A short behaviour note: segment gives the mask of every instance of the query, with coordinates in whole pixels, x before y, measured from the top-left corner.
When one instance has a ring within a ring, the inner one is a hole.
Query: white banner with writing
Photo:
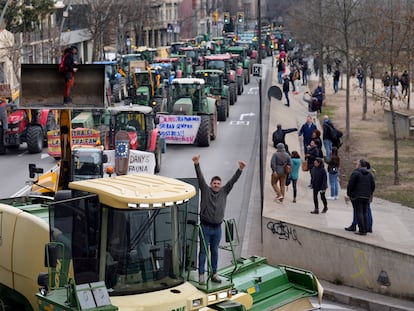
[[[194,144],[200,124],[201,117],[199,116],[173,115],[159,115],[159,124],[160,136],[165,139],[166,144]]]

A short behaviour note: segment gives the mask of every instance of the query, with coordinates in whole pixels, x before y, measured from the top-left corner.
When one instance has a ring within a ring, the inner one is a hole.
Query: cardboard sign
[[[128,166],[126,174],[131,174],[144,173],[153,174],[155,170],[155,155],[150,152],[129,149]],[[105,150],[103,154],[106,154],[108,158],[108,162],[104,164],[104,172],[106,171],[106,166],[111,166],[115,168],[116,162],[116,154],[115,150]],[[104,178],[109,176],[105,173],[104,173]],[[111,175],[114,176],[115,174]]]
[[[159,115],[159,124],[160,136],[165,139],[166,144],[194,144],[200,124],[201,120],[201,116],[173,115]]]
[[[85,145],[96,146],[97,142],[100,138],[100,131],[94,129],[86,128],[79,128],[75,129],[72,129],[72,145]],[[52,157],[61,157],[60,138],[60,131],[59,129],[47,132],[48,140],[48,154]]]

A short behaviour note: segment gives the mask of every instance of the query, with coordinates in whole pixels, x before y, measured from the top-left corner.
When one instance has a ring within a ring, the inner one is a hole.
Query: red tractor
[[[39,110],[35,109],[18,109],[8,115],[8,127],[4,132],[4,139],[0,140],[0,152],[5,154],[6,148],[13,149],[18,149],[20,145],[26,141],[28,153],[40,153],[45,145],[47,147],[47,131],[52,130],[57,128],[56,121],[53,111],[48,109],[43,109]]]

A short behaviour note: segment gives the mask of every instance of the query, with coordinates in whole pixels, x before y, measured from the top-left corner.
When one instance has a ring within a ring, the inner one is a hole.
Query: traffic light
[[[239,12],[238,15],[238,23],[243,23],[244,19],[244,13],[243,12]]]
[[[230,22],[230,16],[229,12],[224,12],[223,18],[224,22],[224,24],[229,24]]]

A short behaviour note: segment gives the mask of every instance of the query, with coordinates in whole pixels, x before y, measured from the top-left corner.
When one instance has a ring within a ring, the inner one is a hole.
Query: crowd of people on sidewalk
[[[321,213],[328,213],[328,200],[338,200],[340,187],[339,182],[340,167],[341,163],[338,151],[341,145],[342,132],[336,128],[327,115],[323,116],[322,133],[314,122],[312,116],[308,115],[305,121],[300,128],[289,128],[283,129],[280,123],[272,134],[273,146],[277,149],[272,156],[270,165],[272,170],[271,185],[276,195],[275,201],[282,205],[286,197],[286,188],[292,183],[293,193],[292,202],[296,204],[298,191],[297,185],[300,170],[309,172],[309,183],[308,187],[312,189],[314,208],[310,214],[320,214],[319,199],[323,206]],[[375,187],[375,182],[371,166],[366,160],[361,159],[349,179],[345,197],[346,202],[351,201],[354,211],[351,225],[345,228],[346,231],[352,231],[363,236],[372,231],[372,216],[370,205]],[[286,135],[298,131],[298,135],[303,138],[303,157],[300,156],[301,152],[296,150],[290,152],[285,140]],[[325,196],[329,188],[330,197]]]

